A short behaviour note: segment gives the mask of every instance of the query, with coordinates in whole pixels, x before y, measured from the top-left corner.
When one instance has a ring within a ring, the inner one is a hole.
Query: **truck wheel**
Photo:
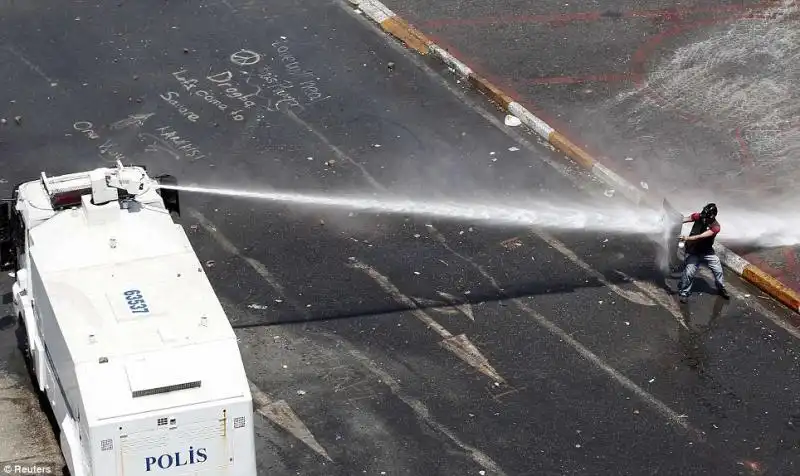
[[[32,356],[27,330],[23,316],[20,314],[18,317],[18,321],[17,338],[20,350],[29,373],[34,383],[36,383],[37,379]],[[38,390],[38,384],[34,386]]]

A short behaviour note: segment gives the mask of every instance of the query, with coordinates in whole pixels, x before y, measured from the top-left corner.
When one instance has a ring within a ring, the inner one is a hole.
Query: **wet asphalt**
[[[260,475],[457,474],[790,474],[797,471],[800,420],[797,339],[789,332],[792,316],[731,276],[734,300],[717,299],[705,276],[688,306],[679,307],[670,293],[675,279],[658,271],[655,246],[647,237],[592,233],[537,233],[521,227],[492,227],[476,222],[301,208],[237,198],[182,194],[182,221],[239,335],[247,373],[271,403],[260,402],[256,428]],[[0,24],[0,70],[7,86],[0,92],[2,193],[44,171],[53,175],[112,163],[118,159],[176,175],[182,184],[381,197],[393,192],[428,202],[443,198],[515,203],[532,195],[558,200],[617,203],[581,172],[562,169],[558,155],[519,131],[502,125],[502,118],[439,69],[405,52],[341,2],[235,2],[192,4],[76,3],[57,7],[37,1],[5,7]]]
[[[545,1],[495,0],[488,2],[385,0],[387,6],[450,52],[631,183],[644,185],[650,193],[668,197],[679,206],[694,208],[711,201],[720,205],[722,225],[733,208],[750,207],[772,214],[783,203],[794,200],[797,169],[787,157],[769,147],[780,142],[785,127],[775,114],[760,121],[770,126],[758,126],[754,117],[738,113],[759,103],[756,92],[744,90],[764,80],[766,84],[784,84],[779,73],[792,67],[784,53],[762,57],[757,51],[778,51],[793,43],[782,40],[798,28],[797,15],[779,16],[779,5],[793,3],[770,0],[713,0]],[[800,247],[767,248],[729,243],[736,252],[790,288],[800,293]],[[777,95],[790,105],[793,97],[790,87]],[[721,112],[719,108],[741,101],[739,106]],[[724,96],[736,92],[738,99]],[[680,84],[671,90],[665,84]]]

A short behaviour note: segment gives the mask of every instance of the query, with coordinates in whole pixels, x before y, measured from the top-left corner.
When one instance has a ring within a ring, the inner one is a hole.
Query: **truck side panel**
[[[52,383],[48,383],[47,393],[51,404],[55,401],[63,400],[63,408],[53,408],[57,421],[61,422],[65,416],[69,416],[77,422],[81,419],[81,409],[74,404],[81,401],[75,367],[58,322],[55,317],[50,303],[39,274],[35,259],[31,259],[31,287],[30,294],[33,300],[33,309],[45,355],[47,364],[43,367],[52,369],[48,372]]]

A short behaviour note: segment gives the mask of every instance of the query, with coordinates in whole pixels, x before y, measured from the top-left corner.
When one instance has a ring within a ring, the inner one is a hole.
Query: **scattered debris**
[[[647,183],[643,181],[641,182],[640,183],[641,187],[647,190],[648,188],[649,190],[649,187]]]
[[[520,125],[521,123],[520,119],[515,116],[509,114],[505,116],[505,125],[512,127],[515,127]]]
[[[184,54],[188,54],[189,53],[189,49],[188,48],[184,48],[183,51]]]
[[[647,382],[652,383],[655,381],[655,378],[652,378]]]
[[[15,116],[15,118],[14,119],[17,125],[21,125],[21,121],[22,117],[20,116]]]
[[[412,272],[416,275],[420,275],[420,272],[416,271]]]
[[[632,161],[635,160],[631,157],[626,157],[625,160],[628,161]]]
[[[501,242],[500,244],[505,248],[511,250],[509,249],[514,249],[522,246],[523,244],[521,240],[517,237],[513,237],[509,239]]]
[[[281,303],[284,301],[281,299],[275,299],[275,302],[277,303]]]
[[[297,395],[300,395],[301,396],[306,394],[306,391],[302,390],[297,390]]]
[[[387,63],[387,67],[390,71],[394,70],[395,64],[394,62],[389,62]]]
[[[209,260],[205,263],[207,267],[214,267],[215,265],[215,261],[213,260]]]
[[[268,309],[268,306],[264,305],[256,304],[251,304],[247,306],[249,307],[247,308],[258,310],[263,310]]]
[[[6,124],[7,122],[8,121],[4,118],[2,119],[0,119],[0,124]]]
[[[382,147],[381,146],[380,144],[374,144],[373,147],[378,148]]]
[[[604,195],[608,197],[613,197],[615,190],[611,189],[604,191]]]
[[[307,157],[308,162],[309,161],[313,161],[314,160],[313,157],[309,157],[311,156]]]
[[[513,146],[508,149],[508,150],[514,152],[512,151],[516,151],[521,150],[517,147]]]

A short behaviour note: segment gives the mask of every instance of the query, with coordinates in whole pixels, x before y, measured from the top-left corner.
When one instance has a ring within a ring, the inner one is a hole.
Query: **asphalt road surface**
[[[492,227],[480,222],[301,208],[250,199],[183,194],[183,223],[238,333],[259,416],[256,427],[259,475],[538,474],[790,474],[798,470],[798,334],[784,311],[730,276],[734,300],[720,301],[702,279],[688,307],[677,306],[655,264],[655,247],[646,237],[591,233],[544,233],[519,227]],[[56,7],[38,0],[4,7],[0,27],[0,70],[6,81],[0,99],[7,122],[0,127],[3,193],[22,180],[111,164],[118,159],[177,175],[183,184],[326,194],[358,194],[377,199],[393,192],[431,203],[440,198],[514,204],[527,197],[614,204],[590,178],[563,168],[552,151],[508,127],[481,99],[464,92],[442,72],[406,53],[342,3],[281,0],[267,3],[228,1],[216,3],[73,3]],[[36,404],[4,408],[1,440],[16,440],[21,426],[6,424],[23,413],[41,426],[33,436],[42,456],[54,451]],[[15,364],[7,369],[17,386],[25,386],[24,369]],[[13,360],[13,323],[0,330]]]
[[[631,183],[646,184],[650,193],[667,196],[682,207],[696,207],[713,200],[720,206],[723,227],[735,208],[752,207],[773,214],[786,203],[793,203],[798,175],[796,157],[798,121],[796,87],[797,63],[787,59],[798,55],[799,2],[784,0],[596,0],[589,2],[494,0],[489,2],[385,0],[385,4],[573,141]],[[800,293],[800,247],[747,247],[730,243],[735,251],[794,290]],[[791,221],[791,209],[783,215]]]

